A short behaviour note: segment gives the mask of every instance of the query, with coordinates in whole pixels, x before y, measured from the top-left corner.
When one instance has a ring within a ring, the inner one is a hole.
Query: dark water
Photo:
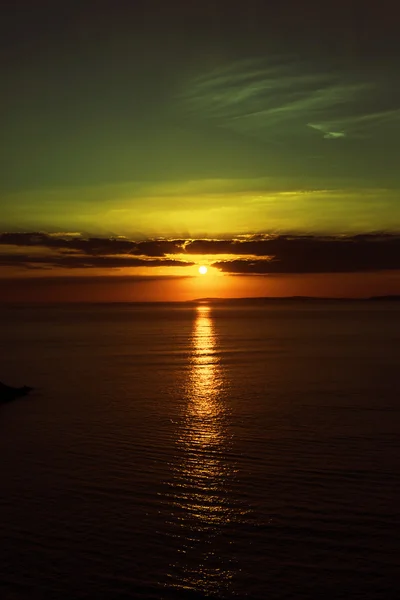
[[[352,304],[346,305],[276,305],[264,307],[150,306],[103,306],[2,309],[0,320],[0,379],[17,386],[26,383],[38,388],[32,396],[0,407],[0,598],[13,598],[203,598],[400,598],[400,505],[400,304]]]

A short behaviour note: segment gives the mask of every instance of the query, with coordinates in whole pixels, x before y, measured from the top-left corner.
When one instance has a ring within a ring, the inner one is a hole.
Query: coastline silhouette
[[[0,403],[8,402],[27,395],[34,389],[28,386],[16,387],[9,386],[1,382],[0,383]]]

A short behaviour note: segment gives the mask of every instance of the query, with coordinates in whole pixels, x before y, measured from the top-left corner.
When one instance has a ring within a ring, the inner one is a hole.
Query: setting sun
[[[208,270],[206,266],[200,266],[198,270],[201,275],[205,275],[206,274]]]

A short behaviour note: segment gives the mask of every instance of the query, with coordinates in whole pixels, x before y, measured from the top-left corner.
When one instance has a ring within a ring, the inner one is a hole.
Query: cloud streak
[[[57,267],[65,269],[89,269],[93,268],[100,269],[117,269],[137,267],[185,267],[193,265],[194,263],[165,258],[148,260],[140,258],[120,256],[99,256],[89,257],[81,255],[49,256],[41,256],[18,253],[0,254],[0,266],[13,266],[22,267],[28,269],[48,269]]]
[[[311,71],[307,64],[285,57],[268,62],[264,60],[239,61],[191,80],[182,94],[182,102],[189,114],[197,114],[221,126],[267,140],[284,138],[288,134],[306,137],[308,128],[312,128],[328,141],[346,137],[371,137],[377,128],[400,127],[399,92],[395,87],[389,94],[388,81],[384,83],[379,74],[371,72],[363,78],[359,73],[339,72],[315,65]]]
[[[28,233],[5,233],[0,234],[0,245],[6,246],[33,247],[39,247],[46,248],[68,252],[80,252],[84,256],[100,258],[106,256],[122,255],[152,257],[162,257],[168,254],[174,254],[182,251],[184,240],[163,240],[133,241],[122,238],[107,238],[93,237],[85,238],[76,234],[57,235],[38,232]],[[139,259],[129,258],[133,261]]]

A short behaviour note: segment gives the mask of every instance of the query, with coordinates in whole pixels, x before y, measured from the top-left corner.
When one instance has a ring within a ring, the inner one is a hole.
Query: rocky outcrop
[[[0,382],[0,402],[8,402],[20,397],[27,395],[34,389],[28,386],[16,387],[9,386]]]

